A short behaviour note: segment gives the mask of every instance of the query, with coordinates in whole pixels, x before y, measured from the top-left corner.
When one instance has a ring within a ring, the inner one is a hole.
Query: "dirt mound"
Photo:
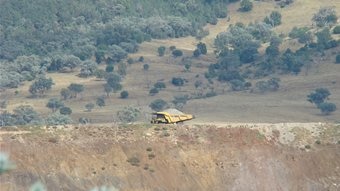
[[[256,124],[248,124],[228,126],[205,125],[180,126],[170,125],[155,126],[143,125],[132,125],[123,127],[113,126],[100,126],[60,127],[35,130],[25,134],[6,132],[0,134],[1,150],[9,153],[18,168],[0,177],[0,190],[26,190],[35,181],[40,180],[46,185],[49,191],[70,190],[88,190],[98,185],[112,185],[121,190],[203,190],[325,190],[340,190],[340,146],[337,142],[340,138],[340,126],[329,124],[321,124],[319,131],[315,134],[311,133],[316,124],[311,125],[312,129],[305,125],[291,131],[295,136],[293,141],[280,143],[284,132],[268,126],[266,131],[273,130],[272,134],[265,134],[254,126],[263,127]]]

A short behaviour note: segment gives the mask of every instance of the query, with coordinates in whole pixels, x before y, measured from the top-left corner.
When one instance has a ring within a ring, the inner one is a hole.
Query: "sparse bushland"
[[[298,39],[298,42],[304,44],[309,44],[311,43],[313,39],[312,34],[309,30],[310,29],[306,27],[302,27],[300,28],[294,27],[290,33],[289,32],[289,37],[291,38]]]
[[[44,121],[40,116],[34,109],[34,108],[28,105],[23,105],[16,107],[13,111],[13,113],[6,112],[6,111],[1,113],[0,116],[0,122],[1,120],[0,126],[5,126],[24,125],[39,125],[44,124]]]
[[[57,113],[52,113],[54,114],[50,114],[46,119],[46,124],[49,125],[64,125],[72,123],[72,119],[68,116],[70,115],[65,115]]]
[[[264,22],[274,27],[280,25],[282,23],[281,20],[282,16],[281,15],[278,11],[272,11],[270,15],[265,17]]]

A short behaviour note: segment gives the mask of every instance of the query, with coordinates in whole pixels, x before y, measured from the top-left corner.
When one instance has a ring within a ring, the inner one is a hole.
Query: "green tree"
[[[0,152],[0,175],[5,173],[6,172],[15,168],[15,166],[13,162],[11,161],[10,161],[9,157],[6,153]]]
[[[289,32],[289,37],[293,38],[297,38],[299,43],[304,43],[309,44],[311,43],[313,38],[312,35],[312,34],[307,27],[304,27],[300,28],[294,27],[290,33]]]
[[[154,87],[155,88],[150,89],[149,94],[149,95],[153,96],[157,94],[158,92],[159,94],[159,89]]]
[[[46,77],[41,77],[32,83],[32,84],[29,89],[29,92],[34,96],[38,94],[43,95],[47,92],[46,91],[51,89],[54,84],[52,79],[50,78],[47,79]]]
[[[51,112],[54,112],[58,110],[60,108],[64,106],[64,104],[60,99],[56,98],[51,98],[50,100],[49,98],[47,105],[46,103],[46,107],[47,107],[53,111]]]
[[[73,94],[72,97],[77,98],[78,94],[84,91],[84,86],[81,84],[71,83],[68,87],[68,88],[72,93]]]
[[[108,97],[111,95],[109,94],[113,92],[113,88],[108,84],[106,84],[108,83],[104,84],[104,90],[106,93],[107,97]]]
[[[85,106],[85,107],[87,110],[87,112],[91,112],[92,110],[95,106],[95,104],[91,103],[87,103]]]
[[[340,25],[338,25],[334,27],[333,30],[333,34],[340,34]]]
[[[241,0],[240,4],[240,8],[239,10],[243,12],[247,12],[252,10],[253,6],[253,3],[249,0]]]
[[[129,94],[128,91],[123,91],[120,93],[120,97],[123,99],[124,99],[128,98]]]
[[[176,57],[181,57],[183,54],[184,53],[180,50],[176,49],[172,51],[173,56]]]
[[[166,106],[167,108],[167,102],[161,99],[157,99],[153,101],[152,101],[149,106],[152,110],[159,111],[163,110]]]
[[[71,115],[72,113],[72,109],[69,107],[61,107],[59,111],[60,114],[65,115]]]
[[[72,93],[69,89],[65,88],[62,88],[60,92],[61,97],[62,95],[63,100],[67,100],[67,99],[71,98],[72,94]]]
[[[336,57],[335,62],[336,64],[340,64],[340,54],[337,54]]]
[[[158,46],[157,52],[158,50],[158,54],[160,57],[164,56],[166,48],[165,46],[160,46],[159,48]]]
[[[172,82],[173,85],[178,86],[183,86],[185,81],[183,78],[177,77],[173,77],[171,82]]]
[[[105,105],[105,98],[101,96],[102,97],[98,97],[96,101],[96,104],[100,107],[104,107]]]
[[[317,106],[324,115],[328,115],[336,110],[336,105],[334,103],[324,102],[322,103],[321,103]]]
[[[314,15],[312,19],[316,26],[321,27],[328,26],[336,23],[337,19],[335,8],[336,7],[321,7],[318,12]]]
[[[54,114],[51,114],[47,117],[46,122],[49,125],[64,125],[72,123],[72,119],[68,116],[70,115],[65,115],[56,113],[52,113]]]
[[[140,110],[137,108],[130,106],[126,107],[125,107],[121,110],[117,112],[117,116],[120,121],[124,123],[128,123],[135,122],[138,118],[140,114]]]
[[[34,108],[28,105],[21,105],[23,106],[19,106],[13,110],[13,114],[15,119],[15,123],[18,125],[36,124],[42,124],[43,122],[41,118],[38,113],[34,110]]]
[[[144,64],[143,66],[143,70],[146,71],[150,70],[149,69],[149,64]]]
[[[159,82],[161,81],[157,82],[154,84],[154,88],[161,89],[165,89],[166,88],[166,84],[163,82]]]
[[[79,76],[82,77],[86,78],[90,76],[93,76],[95,73],[97,69],[97,63],[96,63],[92,61],[85,61],[85,62],[81,64],[81,68]]]
[[[312,92],[308,95],[307,96],[307,101],[311,102],[309,103],[313,103],[317,105],[318,105],[322,103],[326,100],[328,99],[328,98],[331,94],[327,88],[318,88],[313,92]]]
[[[269,17],[267,17],[269,16],[265,17],[264,22],[274,27],[280,25],[282,23],[281,20],[282,16],[281,15],[278,11],[272,11]]]

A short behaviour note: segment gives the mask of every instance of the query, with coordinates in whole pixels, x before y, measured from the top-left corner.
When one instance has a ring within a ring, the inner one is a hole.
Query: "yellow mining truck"
[[[193,115],[189,114],[185,114],[175,109],[168,109],[160,112],[156,112],[152,114],[152,118],[151,123],[160,124],[158,123],[171,124],[182,123],[182,122],[193,119],[194,117]]]

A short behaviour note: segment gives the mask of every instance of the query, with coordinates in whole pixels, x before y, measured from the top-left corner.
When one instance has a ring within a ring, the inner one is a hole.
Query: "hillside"
[[[0,130],[0,143],[3,151],[10,151],[10,158],[16,165],[16,169],[2,175],[0,179],[0,189],[4,191],[25,190],[36,181],[40,180],[50,191],[65,190],[88,190],[99,185],[113,186],[122,191],[143,190],[214,190],[218,191],[227,190],[297,190],[301,191],[314,190],[325,190],[334,191],[340,189],[339,148],[340,131],[339,126],[319,123],[251,124],[239,124],[225,123],[218,126],[210,125],[176,126],[127,126],[123,128],[112,125],[108,126],[70,126],[33,130],[28,130],[21,132],[14,129]]]
[[[72,109],[71,117],[76,124],[79,118],[86,118],[95,123],[102,123],[116,121],[115,113],[127,106],[139,107],[143,115],[137,120],[142,121],[149,121],[148,115],[151,111],[148,105],[156,99],[164,99],[170,107],[174,107],[173,101],[175,96],[187,95],[191,97],[212,92],[218,96],[212,98],[198,99],[191,99],[180,109],[190,113],[194,113],[197,117],[197,122],[231,121],[238,122],[301,122],[322,121],[337,122],[340,115],[338,110],[327,116],[321,115],[319,110],[306,100],[306,96],[315,89],[321,87],[329,89],[331,102],[340,105],[339,89],[339,65],[334,64],[335,55],[339,52],[339,47],[326,50],[323,56],[313,53],[308,64],[302,68],[298,75],[286,74],[282,75],[274,73],[268,77],[245,79],[252,84],[254,90],[256,82],[273,77],[280,77],[280,87],[276,92],[254,93],[247,91],[230,91],[230,84],[214,79],[210,80],[204,77],[210,65],[219,61],[214,52],[214,40],[218,34],[226,30],[230,24],[234,24],[238,22],[248,23],[262,20],[270,10],[279,10],[282,16],[282,24],[274,28],[274,32],[287,36],[289,31],[295,26],[301,26],[312,27],[312,17],[322,5],[319,1],[308,2],[303,0],[298,0],[288,6],[281,8],[272,2],[254,2],[254,9],[249,12],[238,12],[239,3],[230,4],[227,8],[228,18],[219,19],[216,25],[209,24],[203,28],[210,33],[201,40],[207,47],[208,53],[197,58],[192,58],[192,54],[199,40],[193,37],[185,37],[153,40],[141,43],[136,53],[130,53],[128,57],[134,60],[134,64],[115,64],[115,72],[120,67],[126,67],[126,75],[122,76],[122,90],[128,91],[129,95],[128,99],[120,99],[119,91],[104,99],[106,106],[102,107],[95,106],[92,112],[86,112],[85,104],[95,103],[96,99],[106,94],[103,87],[105,80],[100,80],[93,76],[82,78],[78,77],[82,67],[76,67],[71,73],[47,73],[46,76],[52,78],[54,83],[51,90],[44,95],[33,99],[28,91],[32,82],[24,81],[17,88],[7,89],[1,93],[1,97],[6,103],[6,111],[11,111],[21,105],[30,105],[45,118],[52,112],[45,106],[50,98],[60,98],[60,92],[63,88],[67,88],[71,83],[77,83],[84,86],[84,91],[77,99],[63,100],[64,105]],[[283,52],[287,47],[296,50],[303,45],[294,40],[286,37],[280,47]],[[152,97],[149,92],[155,82],[164,82],[167,88]],[[172,77],[181,77],[187,81],[183,87],[177,87],[171,84]],[[179,50],[183,51],[184,56],[177,58],[173,57],[171,52],[167,47],[174,46]],[[157,56],[157,48],[164,45],[166,47],[165,56],[161,57]],[[307,12],[292,19],[292,12],[300,12],[301,6],[305,6]],[[336,12],[340,12],[337,1],[329,1],[327,5],[336,7]],[[106,70],[107,65],[99,63],[98,68]],[[268,44],[262,44],[258,51],[263,51]],[[185,63],[190,63],[190,71],[185,70]],[[142,69],[146,63],[149,67],[148,72]],[[197,82],[201,83],[200,88],[194,88]],[[333,39],[338,39],[340,35],[332,35]],[[143,55],[143,62],[137,61]],[[260,111],[261,115],[257,115]]]

